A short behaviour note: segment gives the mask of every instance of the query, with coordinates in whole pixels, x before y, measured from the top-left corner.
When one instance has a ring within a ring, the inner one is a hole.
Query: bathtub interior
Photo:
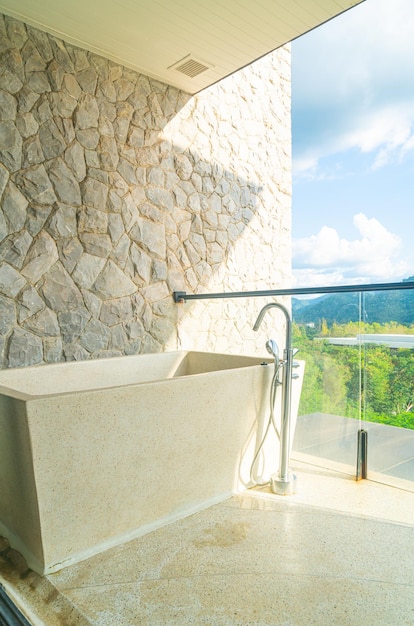
[[[185,353],[181,361],[174,374],[174,377],[187,376],[213,372],[254,366],[265,362],[269,363],[272,360],[255,357],[236,355],[192,351]]]
[[[140,384],[179,377],[251,366],[259,364],[264,360],[256,357],[189,351],[175,351],[156,354],[136,355],[117,357],[105,359],[58,363],[20,368],[7,369],[0,371],[0,394],[24,400],[31,397],[48,396]]]

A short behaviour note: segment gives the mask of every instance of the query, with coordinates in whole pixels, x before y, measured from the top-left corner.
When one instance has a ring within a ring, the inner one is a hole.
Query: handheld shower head
[[[266,348],[269,353],[272,354],[277,362],[279,361],[279,351],[278,346],[275,340],[273,339],[269,339],[266,343]]]

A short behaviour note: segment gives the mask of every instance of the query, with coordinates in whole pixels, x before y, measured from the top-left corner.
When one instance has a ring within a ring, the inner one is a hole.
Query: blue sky
[[[392,282],[414,275],[414,0],[367,0],[360,5],[292,43],[292,92],[293,176],[293,267],[296,286],[317,286],[338,284]]]

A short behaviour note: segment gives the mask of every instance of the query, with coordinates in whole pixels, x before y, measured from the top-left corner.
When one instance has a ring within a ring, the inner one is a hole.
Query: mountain
[[[414,289],[390,291],[367,292],[361,296],[357,293],[347,293],[329,294],[310,300],[300,300],[292,297],[292,309],[294,321],[298,323],[313,323],[318,325],[323,318],[330,326],[333,322],[340,323],[359,320],[360,298],[365,312],[364,321],[371,323],[375,322],[384,323],[393,321],[405,325],[414,324]],[[414,282],[414,276],[402,282]]]

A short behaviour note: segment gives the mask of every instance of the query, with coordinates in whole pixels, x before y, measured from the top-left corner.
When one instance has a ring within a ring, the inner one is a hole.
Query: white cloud
[[[366,0],[365,2],[301,38],[293,43],[292,101],[295,172],[312,178],[320,176],[316,164],[324,157],[354,148],[366,153],[372,153],[372,165],[374,169],[404,158],[414,149],[414,83],[412,79],[414,67],[414,3],[410,0]]]
[[[353,217],[354,225],[359,232],[360,237],[353,240],[342,239],[336,230],[324,225],[317,234],[293,241],[293,265],[296,284],[300,286],[319,286],[335,284],[357,284],[374,282],[397,281],[404,277],[407,271],[407,264],[399,258],[402,246],[400,238],[396,235],[390,232],[375,218],[368,219],[364,214],[360,213]]]
[[[342,137],[342,149],[346,150],[353,147],[358,147],[363,153],[375,152],[372,169],[376,169],[396,160],[403,158],[409,151],[413,150],[413,140],[414,112],[412,104],[408,108],[406,103],[400,103],[393,106],[382,106],[359,120],[360,126]]]

